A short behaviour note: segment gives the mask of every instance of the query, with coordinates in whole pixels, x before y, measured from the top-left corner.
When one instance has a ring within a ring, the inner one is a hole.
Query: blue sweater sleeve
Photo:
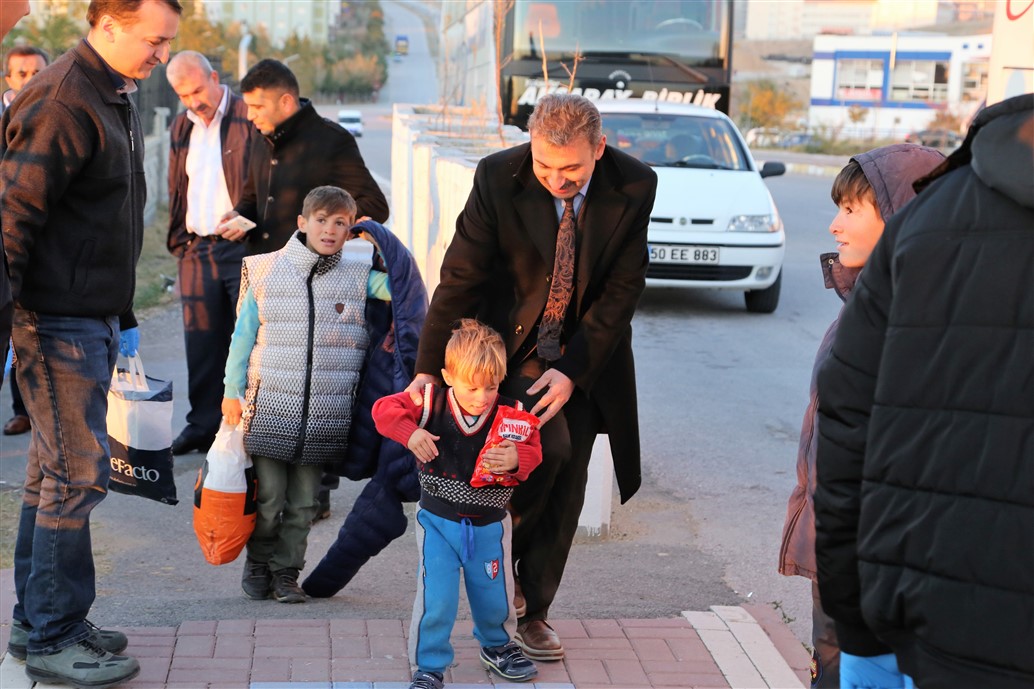
[[[367,289],[367,297],[390,302],[391,300],[390,282],[387,274],[378,270],[371,270],[369,274]]]
[[[259,324],[257,303],[250,286],[244,296],[237,318],[229,350],[225,372],[224,383],[224,396],[228,398],[244,399],[247,382],[247,370],[249,358],[256,341]]]

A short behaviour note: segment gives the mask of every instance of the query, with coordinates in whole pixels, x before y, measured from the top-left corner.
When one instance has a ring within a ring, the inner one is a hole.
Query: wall
[[[154,220],[158,207],[168,203],[168,171],[170,144],[169,127],[169,108],[154,108],[152,132],[157,132],[145,138],[145,155],[144,164],[147,189],[147,196],[144,214],[144,222],[147,226]]]

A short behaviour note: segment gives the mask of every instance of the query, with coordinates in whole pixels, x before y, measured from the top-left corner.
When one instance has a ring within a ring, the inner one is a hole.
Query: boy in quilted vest
[[[248,545],[242,585],[245,595],[257,601],[271,596],[281,603],[303,603],[306,599],[297,577],[304,565],[307,537],[318,505],[316,497],[324,463],[340,458],[347,448],[354,396],[369,343],[365,314],[367,298],[390,300],[386,274],[372,270],[369,262],[345,258],[341,248],[353,235],[357,203],[344,189],[321,185],[306,195],[296,233],[282,250],[244,258],[238,314],[227,361],[222,409],[225,422],[235,425],[243,420],[245,448],[253,460],[258,484],[257,523]]]
[[[521,409],[520,402],[499,396],[499,386],[506,374],[506,351],[500,334],[473,319],[464,319],[453,333],[445,349],[444,388],[428,384],[418,405],[406,391],[380,399],[373,407],[373,417],[379,433],[408,447],[418,460],[421,495],[417,516],[417,538],[421,561],[409,643],[410,662],[417,667],[410,689],[442,689],[445,671],[455,657],[449,640],[457,612],[459,575],[462,570],[474,625],[473,634],[481,645],[480,662],[490,671],[510,681],[527,681],[536,677],[538,671],[513,640],[517,620],[512,603],[514,585],[510,549],[512,524],[506,506],[515,484],[526,479],[542,458],[536,418],[524,419],[526,426],[517,443],[508,438],[484,450],[500,405]],[[478,467],[506,480],[481,487],[472,486],[472,476]]]

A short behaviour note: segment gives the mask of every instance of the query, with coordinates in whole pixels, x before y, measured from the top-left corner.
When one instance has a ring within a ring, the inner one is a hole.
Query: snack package
[[[501,405],[498,409],[486,442],[480,453],[470,482],[473,487],[482,487],[491,485],[508,486],[516,486],[519,482],[509,473],[494,473],[485,468],[482,462],[485,450],[495,447],[505,440],[509,440],[517,444],[525,442],[537,427],[539,418],[528,412]]]

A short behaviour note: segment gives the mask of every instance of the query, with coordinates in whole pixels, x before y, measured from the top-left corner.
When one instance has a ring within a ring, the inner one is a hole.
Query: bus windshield
[[[543,45],[548,56],[570,55],[577,51],[585,56],[624,55],[663,55],[687,65],[725,67],[725,38],[728,26],[728,3],[724,0],[557,0],[516,0],[513,12],[513,59],[540,58]]]

